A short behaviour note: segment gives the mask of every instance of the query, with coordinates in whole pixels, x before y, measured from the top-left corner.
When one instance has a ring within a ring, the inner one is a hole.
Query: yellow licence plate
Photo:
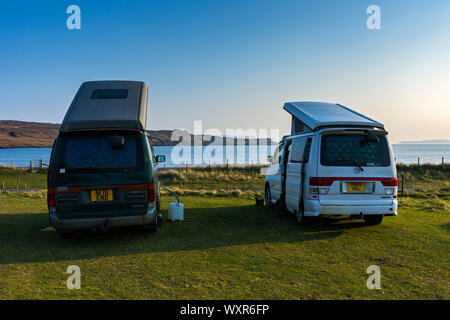
[[[350,192],[365,192],[365,183],[363,182],[348,182],[347,185],[347,191]]]
[[[113,199],[113,190],[109,189],[105,189],[107,190],[91,190],[91,201],[93,202],[97,202],[112,201]]]

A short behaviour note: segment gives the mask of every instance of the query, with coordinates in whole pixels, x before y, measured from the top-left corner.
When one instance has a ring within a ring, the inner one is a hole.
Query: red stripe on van
[[[67,187],[67,189],[63,191],[58,191],[58,188],[49,188],[49,192],[53,192],[55,194],[80,193],[82,190],[89,189],[89,190],[96,189],[115,189],[119,188],[123,191],[129,191],[148,190],[149,188],[149,184],[137,184],[135,185],[111,185],[91,186],[87,186]]]
[[[360,178],[358,177],[310,177],[310,186],[331,186],[331,184],[335,181],[379,181],[385,186],[398,186],[398,180],[396,177],[390,178],[367,177]]]

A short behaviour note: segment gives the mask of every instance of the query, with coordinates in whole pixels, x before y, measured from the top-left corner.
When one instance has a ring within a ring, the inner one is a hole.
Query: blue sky
[[[443,138],[450,138],[450,1],[437,1],[299,1],[229,0],[149,1],[20,1],[4,3],[0,11],[0,119],[48,122],[60,122],[80,84],[88,80],[119,79],[144,80],[149,86],[149,129],[193,128],[194,120],[203,120],[204,128],[280,129],[281,134],[289,133],[290,117],[281,108],[285,101],[312,100],[338,102],[353,108],[384,123],[390,133],[392,141]],[[66,7],[76,3],[81,9],[81,30],[67,30],[66,25]],[[381,7],[381,30],[368,30],[366,26],[366,9],[371,3]]]

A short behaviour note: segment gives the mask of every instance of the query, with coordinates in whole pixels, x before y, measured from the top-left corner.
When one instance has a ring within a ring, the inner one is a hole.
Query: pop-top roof
[[[144,82],[134,81],[92,81],[90,82],[85,82],[81,85],[68,110],[61,126],[60,132],[64,132],[99,129],[129,129],[146,130],[147,102],[147,96],[148,90],[147,86]]]
[[[385,129],[383,124],[361,114],[342,105],[332,103],[316,102],[288,102],[284,104],[283,109],[302,122],[312,130],[315,130],[320,127],[335,126],[343,125],[375,127]]]

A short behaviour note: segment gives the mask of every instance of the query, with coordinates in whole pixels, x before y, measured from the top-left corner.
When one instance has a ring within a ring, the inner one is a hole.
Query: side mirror
[[[268,156],[267,159],[267,160],[270,164],[272,161],[272,156]]]
[[[155,158],[156,163],[161,163],[166,161],[165,155],[157,155]]]

